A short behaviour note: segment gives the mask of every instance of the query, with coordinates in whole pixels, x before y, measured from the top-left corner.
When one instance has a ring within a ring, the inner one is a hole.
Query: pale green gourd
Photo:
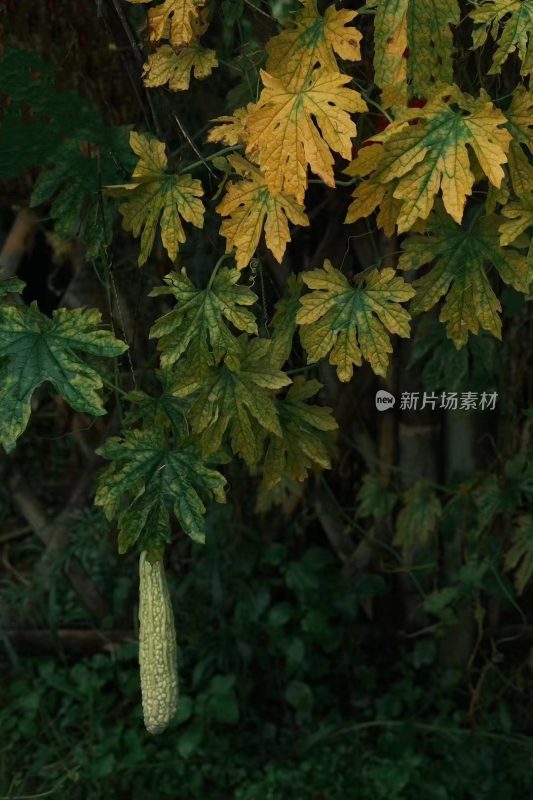
[[[162,559],[151,564],[145,550],[140,554],[139,570],[140,581],[139,586],[139,658],[142,701],[145,726],[151,734],[157,734],[163,731],[176,713],[178,700],[178,684],[176,639],[173,612]]]

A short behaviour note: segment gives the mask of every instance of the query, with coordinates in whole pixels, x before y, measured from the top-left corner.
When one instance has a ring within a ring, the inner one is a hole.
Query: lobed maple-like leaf
[[[8,453],[14,449],[17,439],[26,428],[30,416],[32,395],[45,382],[51,383],[55,389],[74,410],[100,416],[106,413],[101,396],[102,380],[98,372],[77,354],[86,353],[94,356],[113,357],[123,353],[128,347],[101,326],[101,313],[94,309],[57,309],[51,318],[39,312],[35,304],[28,306],[0,304],[0,402],[2,410],[0,417],[0,442]],[[17,291],[16,283],[12,281],[6,283],[6,292]]]
[[[235,247],[237,268],[242,269],[249,264],[257,248],[263,231],[265,236],[265,243],[279,263],[282,261],[287,244],[290,240],[288,221],[297,225],[308,226],[309,221],[304,209],[291,197],[281,192],[275,195],[270,192],[265,179],[258,168],[239,155],[231,155],[228,159],[236,174],[242,178],[239,182],[230,181],[227,185],[226,192],[216,210],[222,217],[229,217],[222,222],[220,233],[226,240],[226,252],[231,252]]]
[[[208,134],[207,139],[210,142],[217,142],[232,146],[246,143],[247,136],[246,129],[246,122],[249,115],[255,106],[252,102],[245,107],[238,108],[230,115],[223,115],[213,120],[214,123],[217,123],[217,127],[211,129]]]
[[[506,204],[501,210],[501,214],[504,219],[499,225],[500,239],[500,244],[503,246],[513,243],[524,232],[533,227],[533,191],[530,190],[528,193],[523,195],[519,201],[512,201]]]
[[[350,24],[357,17],[357,12],[345,9],[337,10],[333,4],[328,6],[323,16],[318,12],[316,0],[298,0],[303,7],[297,10],[293,17],[291,27],[270,39],[265,46],[267,56],[266,71],[281,80],[288,89],[297,89],[303,85],[315,67],[319,66],[334,72],[338,71],[336,55],[345,60],[358,61],[361,56],[360,49],[361,33]]]
[[[154,372],[161,389],[156,395],[138,389],[128,392],[127,399],[133,404],[124,417],[124,425],[132,426],[140,422],[147,429],[169,430],[179,437],[184,437],[187,433],[187,425],[186,416],[188,405],[187,401],[176,397],[172,394],[173,376],[170,370],[161,369]]]
[[[410,315],[400,304],[412,298],[415,290],[391,269],[374,270],[358,278],[353,287],[344,275],[326,260],[323,268],[302,273],[301,278],[312,291],[301,298],[301,308],[296,318],[300,328],[300,339],[307,352],[309,362],[315,362],[329,354],[330,363],[336,366],[339,379],[344,382],[349,381],[353,374],[353,365],[361,366],[363,358],[368,361],[376,374],[385,376],[388,365],[389,355],[392,351],[389,333],[395,333],[407,339],[410,332]]]
[[[420,480],[407,490],[404,495],[404,505],[398,515],[393,543],[405,550],[411,550],[415,548],[426,546],[436,531],[442,512],[441,503],[430,485],[424,480]]]
[[[158,549],[171,539],[170,514],[174,514],[183,529],[194,541],[205,541],[205,507],[202,497],[225,503],[225,479],[220,473],[206,465],[197,446],[182,440],[175,445],[165,433],[156,428],[127,430],[123,438],[112,437],[96,452],[112,462],[100,475],[95,500],[96,505],[101,506],[109,521],[118,516],[119,536],[119,553],[126,553],[137,541],[141,550]]]
[[[290,89],[281,80],[261,71],[264,88],[256,105],[249,114],[246,123],[247,137],[247,154],[257,161],[271,194],[283,192],[296,198],[299,204],[303,203],[307,182],[307,168],[321,177],[327,185],[334,186],[332,150],[347,159],[351,156],[352,139],[358,130],[349,113],[367,110],[367,105],[358,92],[344,86],[351,81],[349,76],[323,69],[316,69],[302,87]]]
[[[130,183],[106,187],[107,193],[114,197],[124,197],[125,201],[119,207],[123,220],[124,229],[132,232],[135,237],[142,236],[138,262],[140,266],[146,263],[153,247],[158,224],[160,225],[162,242],[171,260],[175,260],[180,245],[186,241],[182,220],[192,223],[196,228],[202,228],[205,209],[200,197],[204,196],[201,183],[189,174],[173,175],[166,172],[168,163],[163,142],[131,131],[130,138],[130,146],[139,158]]]
[[[170,91],[183,91],[189,88],[192,73],[196,79],[202,79],[210,75],[218,63],[215,50],[203,48],[198,42],[194,41],[175,50],[171,45],[166,44],[158,47],[156,51],[150,55],[144,66],[143,80],[146,87],[156,87],[168,84]]]
[[[503,165],[506,161],[511,136],[504,126],[507,121],[503,113],[496,108],[484,92],[477,99],[459,92],[455,87],[441,89],[424,109],[422,116],[419,109],[406,109],[382,134],[374,135],[373,163],[366,159],[364,165],[367,176],[356,188],[346,221],[352,222],[373,212],[385,198],[400,201],[395,210],[398,233],[408,231],[418,220],[427,218],[440,191],[445,209],[457,223],[461,223],[467,196],[471,195],[475,179],[467,147],[471,148],[483,173],[494,186],[499,187],[504,177]],[[350,165],[347,171],[356,174],[358,167]]]
[[[447,84],[453,82],[453,34],[450,26],[459,24],[460,10],[457,0],[372,0],[365,6],[369,10],[375,10],[374,29],[374,82],[381,88],[383,102],[386,107],[405,105],[408,97],[426,97],[435,84],[443,83]]]
[[[219,450],[227,430],[233,452],[241,456],[249,466],[256,464],[261,457],[266,433],[282,436],[277,410],[272,396],[275,391],[289,385],[292,381],[272,361],[270,340],[258,338],[251,339],[242,334],[238,341],[238,350],[228,355],[224,361],[207,369],[199,369],[195,362],[184,363],[178,366],[173,394],[178,397],[193,396],[188,418],[194,434],[198,435],[206,456]]]
[[[228,326],[228,321],[240,332],[257,334],[257,325],[253,313],[242,306],[251,306],[259,299],[248,287],[238,284],[240,274],[238,270],[222,268],[216,274],[211,284],[204,289],[196,288],[184,269],[170,273],[164,279],[166,286],[153,289],[149,296],[172,295],[178,300],[175,308],[156,321],[150,332],[150,337],[159,339],[159,348],[162,353],[161,364],[164,368],[171,366],[185,353],[199,366],[218,362],[222,356],[239,348],[237,339]]]
[[[306,480],[309,469],[315,466],[327,469],[331,467],[331,432],[339,428],[329,408],[310,404],[308,400],[317,394],[322,386],[317,380],[306,380],[301,376],[297,376],[284,399],[275,400],[281,432],[281,436],[270,435],[263,468],[263,481],[266,488],[271,489],[283,479],[288,478],[300,481]]]
[[[497,45],[488,74],[500,74],[503,65],[511,54],[516,52],[521,62],[520,75],[527,76],[533,74],[533,0],[480,0],[469,14],[474,22],[473,42],[474,48],[481,48],[486,44],[489,34]]]
[[[102,184],[111,182],[119,177],[114,154],[98,149],[86,155],[77,141],[67,141],[59,148],[54,159],[55,166],[40,173],[31,196],[30,206],[35,207],[49,200],[55,195],[49,215],[55,220],[54,233],[67,242],[78,237],[82,238],[86,247],[86,258],[93,259],[100,255],[102,247],[110,243],[112,236],[112,217],[109,199],[101,193]]]
[[[284,293],[275,306],[275,311],[272,321],[272,357],[280,367],[287,361],[291,353],[294,335],[298,327],[296,320],[297,314],[300,309],[300,299],[302,288],[302,282],[300,276],[290,275],[287,281]]]
[[[153,45],[164,39],[169,40],[175,48],[188,43],[195,37],[201,18],[201,13],[206,0],[164,0],[160,4],[148,10],[148,38]],[[146,4],[152,0],[127,0],[133,4]]]
[[[506,127],[511,135],[508,160],[509,164],[509,172],[514,192],[518,198],[533,190],[533,168],[525,150],[529,151],[529,155],[533,155],[533,93],[524,86],[519,84],[513,92],[510,104],[505,113],[507,121]]]
[[[481,217],[478,211],[467,224],[458,225],[445,214],[437,211],[430,217],[425,234],[412,234],[402,244],[403,253],[399,260],[399,268],[406,270],[416,269],[436,261],[431,270],[413,283],[417,295],[411,305],[411,312],[416,313],[428,310],[446,295],[439,319],[446,324],[448,337],[452,339],[458,349],[466,343],[470,332],[476,335],[481,327],[501,339],[501,305],[490,284],[488,266],[494,268],[502,280],[518,291],[526,293],[533,276],[526,257],[516,249],[500,246],[498,229],[500,220],[496,215]]]

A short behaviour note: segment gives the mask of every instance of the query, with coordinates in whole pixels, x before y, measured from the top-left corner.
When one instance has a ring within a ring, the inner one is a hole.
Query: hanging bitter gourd
[[[178,700],[177,654],[174,618],[162,558],[151,563],[145,550],[140,554],[139,571],[139,658],[142,701],[145,726],[148,731],[153,734],[161,733],[166,727],[176,713]]]

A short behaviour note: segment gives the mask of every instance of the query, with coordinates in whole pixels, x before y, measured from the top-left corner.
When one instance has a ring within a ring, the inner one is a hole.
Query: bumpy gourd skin
[[[176,713],[178,700],[178,686],[176,640],[173,612],[171,604],[162,559],[151,565],[144,550],[140,557],[139,644],[139,655],[140,675],[144,720],[146,729],[153,734],[161,733]]]

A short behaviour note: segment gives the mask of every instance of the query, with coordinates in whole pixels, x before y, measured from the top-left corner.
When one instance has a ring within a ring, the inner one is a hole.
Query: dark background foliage
[[[289,4],[227,0],[214,4],[206,45],[216,48],[221,67],[181,96],[144,88],[141,78],[144,9],[114,0],[7,0],[1,4],[5,51],[0,67],[1,264],[28,282],[24,297],[48,313],[58,306],[98,306],[131,350],[116,369],[108,366],[106,389],[110,416],[95,420],[73,411],[47,391],[38,393],[31,422],[13,455],[1,457],[0,510],[0,797],[127,798],[147,797],[210,800],[517,800],[533,790],[533,703],[532,596],[511,571],[508,555],[514,532],[522,526],[532,542],[521,563],[524,579],[533,558],[531,425],[533,401],[530,308],[512,289],[503,290],[504,343],[480,335],[457,353],[432,313],[418,321],[413,342],[399,344],[385,385],[364,366],[349,385],[341,387],[327,363],[314,370],[324,385],[321,400],[332,406],[340,427],[332,472],[313,475],[304,486],[286,483],[269,493],[258,490],[259,478],[234,461],[224,468],[232,489],[228,506],[209,510],[207,545],[194,545],[177,530],[166,556],[179,644],[181,707],[167,732],[154,739],[143,730],[137,664],[137,556],[117,557],[116,532],[92,506],[95,477],[102,464],[93,451],[119,427],[128,406],[123,394],[134,387],[151,388],[157,353],[146,332],[166,302],[145,297],[171,266],[160,245],[143,271],[136,266],[138,244],[120,230],[115,207],[102,198],[101,186],[122,181],[132,172],[127,130],[150,130],[167,143],[174,164],[190,164],[216,148],[204,141],[210,119],[255,99],[266,40],[279,29],[271,13],[289,10]],[[312,227],[296,230],[281,267],[261,247],[249,278],[260,297],[259,322],[265,333],[288,274],[321,265],[325,256],[353,273],[385,259],[393,263],[401,242],[377,234],[373,222],[342,225],[350,190],[331,191],[316,182],[307,197]],[[497,409],[485,412],[375,412],[374,391],[383,386],[391,391],[499,391]],[[210,201],[204,231],[191,230],[181,258],[194,280],[205,280],[224,245]],[[354,78],[371,87],[371,52],[353,68]],[[223,175],[205,170],[201,174],[208,200],[214,198]],[[68,173],[35,198],[44,173],[60,166]],[[361,122],[361,140],[380,125],[375,108]],[[516,66],[510,60],[499,94],[515,84]],[[305,359],[296,345],[289,367],[300,371]],[[465,50],[461,76],[470,80],[472,56]],[[369,16],[360,16],[360,30],[369,28]],[[106,224],[89,227],[101,214]]]

